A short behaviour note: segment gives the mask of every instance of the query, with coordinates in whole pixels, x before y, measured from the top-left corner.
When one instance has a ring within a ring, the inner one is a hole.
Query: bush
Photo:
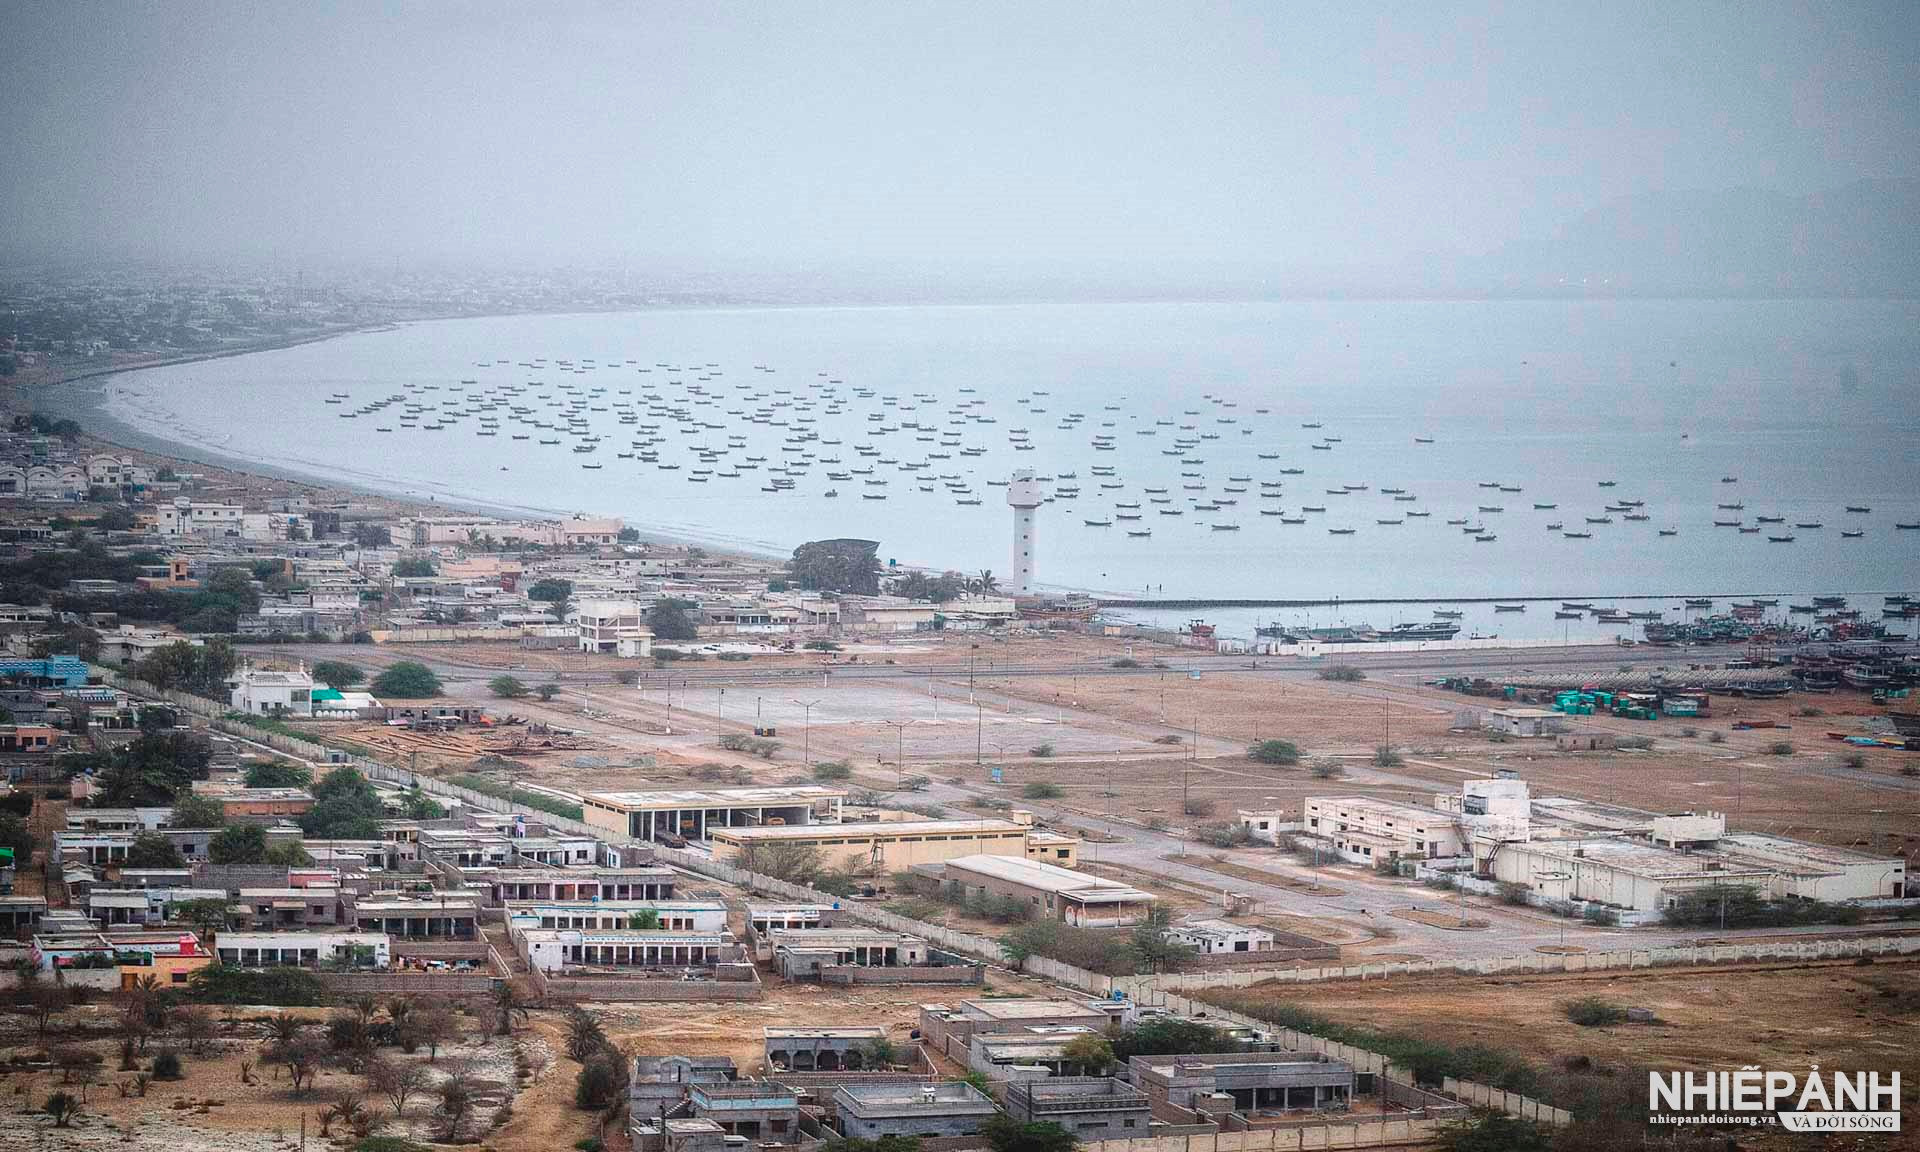
[[[1122,657],[1111,661],[1111,666],[1115,668],[1125,669],[1140,668],[1140,662],[1132,657]]]
[[[1268,739],[1250,746],[1247,752],[1248,758],[1261,763],[1290,766],[1297,763],[1302,755],[1296,744],[1288,740]]]
[[[1584,921],[1591,925],[1605,927],[1613,927],[1618,925],[1619,921],[1618,913],[1613,909],[1596,904],[1587,904],[1580,915]]]
[[[402,661],[394,664],[375,678],[371,686],[372,693],[377,696],[404,699],[423,699],[441,695],[443,689],[438,677],[425,665],[411,661]]]
[[[1310,774],[1317,779],[1333,779],[1344,775],[1344,768],[1337,760],[1330,758],[1322,758],[1314,761],[1310,767]]]
[[[1320,669],[1318,674],[1320,679],[1329,681],[1346,682],[1358,682],[1366,679],[1365,673],[1357,667],[1345,665],[1332,665]]]
[[[1766,750],[1770,755],[1781,756],[1790,756],[1794,754],[1794,745],[1788,741],[1777,741],[1768,745]]]
[[[151,1073],[155,1080],[171,1081],[183,1079],[182,1062],[178,1053],[170,1049],[158,1051],[153,1060]]]
[[[488,686],[494,696],[505,699],[513,699],[525,696],[527,692],[526,684],[517,678],[509,675],[501,675],[490,680]]]
[[[1715,730],[1709,732],[1707,738],[1709,743],[1716,744],[1723,743],[1726,739],[1726,734],[1721,731]]]
[[[1865,768],[1866,758],[1864,754],[1859,752],[1851,752],[1842,755],[1840,759],[1844,766],[1855,769]]]
[[[1402,755],[1394,751],[1389,745],[1376,746],[1372,759],[1373,766],[1387,768],[1400,766],[1404,764],[1404,759]]]
[[[1055,753],[1055,746],[1050,743],[1042,743],[1029,749],[1029,756],[1036,758],[1051,758]]]
[[[852,773],[850,764],[845,761],[823,761],[813,765],[812,774],[816,779],[824,781],[835,781],[848,779]]]
[[[296,967],[278,967],[255,971],[224,965],[214,965],[194,971],[189,980],[187,999],[203,1003],[286,1006],[314,1006],[326,1003],[325,990],[313,973]]]
[[[1194,828],[1193,835],[1195,840],[1209,846],[1221,848],[1233,848],[1247,845],[1252,839],[1245,825],[1233,821],[1204,822]]]
[[[1154,738],[1151,742],[1157,745],[1180,745],[1184,742],[1183,737],[1177,734],[1167,734]]]
[[[1681,733],[1683,737],[1688,739],[1697,738],[1699,734],[1699,728],[1688,726],[1682,728]]]
[[[1824,710],[1818,707],[1812,706],[1804,706],[1797,709],[1795,714],[1800,717],[1810,718],[1819,717],[1825,715]]]
[[[1202,798],[1196,798],[1185,801],[1183,805],[1183,813],[1188,816],[1199,817],[1210,817],[1215,813],[1217,806],[1215,801]]]
[[[575,1107],[583,1110],[601,1111],[611,1104],[623,1088],[621,1072],[610,1055],[603,1053],[587,1061],[578,1073],[576,1084]]]
[[[581,805],[572,804],[551,795],[515,788],[509,793],[508,785],[491,777],[469,772],[450,777],[449,782],[513,804],[576,820],[582,819]]]
[[[1064,791],[1060,786],[1046,782],[1033,782],[1024,786],[1022,790],[1022,796],[1027,799],[1039,800],[1056,799],[1065,795]]]
[[[803,645],[804,649],[813,651],[830,652],[837,652],[842,649],[837,643],[827,640],[808,640]]]
[[[1654,741],[1649,737],[1642,735],[1625,735],[1616,737],[1615,748],[1619,750],[1644,750],[1653,748]]]
[[[1525,884],[1514,882],[1501,882],[1499,886],[1499,897],[1504,904],[1515,906],[1527,906],[1530,902],[1531,889]]]
[[[1619,1005],[1601,998],[1589,996],[1568,1002],[1562,1006],[1563,1013],[1573,1023],[1586,1027],[1596,1027],[1622,1023],[1627,1017],[1625,1009]]]

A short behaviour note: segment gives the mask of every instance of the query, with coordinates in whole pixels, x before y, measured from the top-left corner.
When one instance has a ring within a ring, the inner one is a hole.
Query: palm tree
[[[278,1013],[268,1019],[268,1031],[271,1041],[277,1044],[289,1043],[298,1037],[304,1026],[304,1022],[299,1017],[286,1013]]]
[[[998,583],[991,570],[983,569],[977,580],[973,582],[973,590],[979,595],[989,595],[998,590]]]
[[[503,1036],[511,1033],[513,1017],[517,1014],[524,1022],[529,1016],[528,1009],[511,982],[504,980],[497,987],[495,993],[495,1007],[497,1015],[496,1033]]]

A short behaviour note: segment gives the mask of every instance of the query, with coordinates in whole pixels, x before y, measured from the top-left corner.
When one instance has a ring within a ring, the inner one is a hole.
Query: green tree
[[[377,676],[372,685],[372,691],[376,696],[404,699],[421,699],[439,696],[443,690],[438,677],[425,665],[411,661],[400,661],[391,666]]]
[[[1297,745],[1290,741],[1275,739],[1268,739],[1249,746],[1247,754],[1249,758],[1261,763],[1280,765],[1293,765],[1299,761],[1301,754]]]
[[[1114,1062],[1114,1053],[1112,1045],[1106,1038],[1094,1033],[1083,1033],[1068,1041],[1062,1050],[1063,1059],[1080,1067],[1086,1075],[1102,1076]]]
[[[208,829],[222,827],[225,822],[224,806],[215,798],[191,793],[176,798],[168,822],[168,826],[178,828]]]
[[[43,1109],[46,1114],[52,1117],[56,1128],[69,1128],[72,1119],[79,1111],[80,1103],[77,1097],[63,1091],[58,1091],[51,1094],[46,1098]]]
[[[407,793],[403,801],[403,810],[406,817],[415,820],[434,820],[446,818],[447,813],[444,807],[416,786]]]
[[[203,937],[219,932],[228,925],[229,905],[227,899],[215,897],[197,899],[183,902],[174,906],[172,912],[172,918],[193,925]]]
[[[136,677],[164,690],[182,688],[197,675],[199,657],[195,646],[185,641],[180,641],[156,649],[136,663],[132,670]]]
[[[98,631],[80,624],[69,623],[61,625],[56,631],[34,638],[30,646],[30,652],[36,658],[45,658],[52,655],[67,654],[76,655],[84,661],[95,662],[99,659],[101,637]]]
[[[346,661],[327,660],[314,663],[312,674],[314,679],[336,689],[346,688],[362,683],[365,679],[365,672],[360,666]]]
[[[534,583],[525,594],[529,600],[559,605],[566,602],[571,598],[574,588],[572,581],[559,578],[545,578]]]
[[[428,577],[435,574],[434,562],[430,557],[419,556],[402,558],[393,565],[392,575],[397,578],[415,578]]]
[[[796,549],[787,567],[792,580],[803,589],[867,595],[878,594],[878,577],[880,566],[877,559],[878,542],[844,538],[806,542]]]
[[[1172,918],[1167,909],[1157,905],[1150,908],[1142,920],[1131,931],[1129,944],[1139,958],[1140,966],[1150,973],[1157,973],[1176,970],[1186,964],[1194,954],[1192,949],[1169,939],[1166,934]]]
[[[143,832],[137,836],[127,852],[124,866],[131,868],[186,868],[186,860],[172,842],[159,833]]]
[[[34,838],[27,821],[20,816],[12,813],[0,813],[0,847],[12,848],[15,866],[23,866],[32,860]]]
[[[386,525],[363,522],[354,525],[351,531],[351,538],[357,546],[365,548],[390,546],[392,542],[390,529]]]
[[[1489,1110],[1475,1113],[1443,1127],[1434,1146],[1440,1152],[1546,1152],[1556,1144],[1539,1125],[1499,1112]]]
[[[270,846],[265,853],[264,862],[279,867],[309,867],[316,863],[314,859],[298,841],[288,841],[276,845]]]
[[[693,602],[675,598],[662,598],[654,603],[649,610],[647,620],[648,626],[656,640],[683,641],[698,639],[698,626],[691,613],[697,607]]]
[[[489,681],[489,690],[497,697],[505,699],[512,699],[525,696],[527,692],[527,686],[514,676],[502,674]]]
[[[1023,1123],[1003,1113],[990,1118],[981,1125],[981,1133],[986,1137],[993,1152],[1072,1152],[1076,1142],[1072,1134],[1056,1123]]]
[[[384,805],[364,775],[352,767],[337,767],[311,789],[316,801],[314,807],[299,818],[302,829],[309,836],[328,839],[378,839],[380,821],[385,818]]]
[[[1116,1058],[1123,1061],[1135,1056],[1202,1054],[1237,1050],[1239,1046],[1218,1029],[1202,1022],[1180,1019],[1159,1019],[1149,1021],[1123,1033],[1113,1045]]]
[[[306,788],[311,782],[311,773],[308,768],[292,761],[278,759],[252,765],[248,768],[245,778],[246,786],[254,788]]]
[[[561,686],[557,683],[550,682],[540,684],[535,688],[535,692],[543,702],[550,701],[561,692]]]
[[[171,729],[151,731],[101,756],[81,754],[67,758],[64,763],[73,770],[93,770],[102,805],[122,807],[169,805],[190,792],[193,780],[207,778],[211,757],[211,747],[203,738],[188,732]]]
[[[260,864],[266,862],[267,847],[264,828],[256,824],[234,824],[226,827],[209,841],[208,858],[213,864]]]

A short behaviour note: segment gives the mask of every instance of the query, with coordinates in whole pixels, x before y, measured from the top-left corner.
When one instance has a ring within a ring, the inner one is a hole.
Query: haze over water
[[[845,534],[880,540],[882,557],[937,568],[1009,570],[1010,515],[996,486],[1017,467],[1077,475],[1080,494],[1041,509],[1038,575],[1046,587],[1211,598],[1562,596],[1906,590],[1920,572],[1920,534],[1893,527],[1920,519],[1920,457],[1914,453],[1920,305],[1909,302],[1520,302],[1097,304],[687,311],[495,318],[427,323],[264,353],[128,373],[109,382],[109,412],[141,430],[199,448],[388,490],[561,512],[618,513],[643,530],[781,553],[807,539]],[[463,378],[488,386],[543,382],[512,401],[556,418],[533,394],[599,388],[661,426],[660,460],[679,471],[619,457],[636,431],[606,411],[590,413],[602,447],[590,456],[528,440],[477,437],[472,419],[438,432],[392,427],[397,408],[349,420],[326,397],[346,391],[357,406],[431,382],[435,404]],[[785,429],[725,414],[825,388],[838,378],[842,415],[814,401],[814,431],[843,445],[806,449],[845,463],[813,466],[791,492],[765,493],[766,473],[691,483],[692,446],[748,438],[720,470],[750,454],[780,465]],[[875,464],[854,449],[872,443],[886,460],[921,461],[936,445],[878,428],[917,419],[947,434],[950,407],[970,398],[996,422],[952,426],[982,456],[931,460],[921,477],[880,465],[884,488],[827,479],[825,472]],[[1784,515],[1795,543],[1713,527],[1716,503],[1739,501],[1745,517]],[[644,393],[692,400],[700,420],[727,427],[682,437],[676,421],[645,416]],[[1221,510],[1160,516],[1142,489],[1164,486],[1180,508],[1232,485],[1249,489]],[[1648,522],[1584,525],[1618,500],[1644,500]],[[1377,624],[1429,615],[1412,607],[1336,614]],[[962,507],[933,474],[963,476],[982,504]],[[1122,502],[1142,503],[1143,520],[1090,528]],[[720,365],[711,404],[686,391],[709,363]],[[1326,506],[1295,526],[1257,510]],[[1465,516],[1498,537],[1481,543],[1445,521]],[[1174,458],[1171,438],[1218,435]],[[1282,499],[1259,500],[1260,480],[1282,480]],[[1013,450],[1013,429],[1026,429],[1035,451]],[[562,359],[598,365],[570,375],[551,363]],[[1551,624],[1502,619],[1508,634]],[[1380,489],[1403,488],[1419,501],[1397,503]],[[1546,524],[1594,533],[1569,540]]]

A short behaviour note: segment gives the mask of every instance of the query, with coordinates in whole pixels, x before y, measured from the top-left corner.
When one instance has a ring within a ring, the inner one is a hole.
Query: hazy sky
[[[1406,266],[1429,254],[1478,253],[1629,192],[1746,185],[1803,193],[1865,177],[1920,175],[1920,4],[1515,3],[1510,5],[1069,3],[544,4],[0,3],[0,249],[156,254],[425,257],[880,267],[1249,263]]]

